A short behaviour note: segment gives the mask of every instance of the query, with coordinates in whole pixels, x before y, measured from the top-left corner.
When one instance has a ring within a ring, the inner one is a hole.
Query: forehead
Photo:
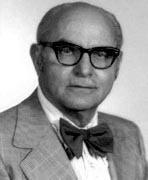
[[[113,22],[108,18],[106,14],[101,11],[97,10],[93,8],[80,8],[78,9],[70,10],[66,12],[62,13],[58,20],[55,24],[50,32],[47,37],[50,38],[47,40],[53,41],[57,41],[61,39],[65,39],[77,44],[87,46],[85,45],[91,46],[91,42],[93,46],[94,44],[98,45],[98,40],[100,44],[101,45],[111,45],[116,44],[115,38],[116,34],[114,28]]]

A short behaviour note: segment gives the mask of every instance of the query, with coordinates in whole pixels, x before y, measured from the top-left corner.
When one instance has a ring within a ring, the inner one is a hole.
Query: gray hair
[[[73,3],[64,3],[59,5],[52,8],[44,15],[39,24],[37,32],[37,41],[38,43],[42,42],[45,38],[48,32],[49,33],[50,33],[53,26],[54,24],[55,26],[55,22],[59,22],[58,21],[61,17],[62,13],[68,11],[75,9],[86,8],[94,8],[100,11],[106,17],[112,22],[114,28],[116,33],[117,47],[120,49],[123,43],[123,35],[122,30],[120,24],[114,14],[111,13],[100,7],[95,6],[91,4],[84,2],[75,2]]]

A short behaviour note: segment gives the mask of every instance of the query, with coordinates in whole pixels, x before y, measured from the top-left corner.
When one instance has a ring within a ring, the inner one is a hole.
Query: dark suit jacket
[[[0,118],[0,180],[76,180],[77,178],[73,170],[65,152],[57,136],[46,117],[41,107],[35,92],[33,95],[23,102],[17,106],[12,108],[5,112],[1,113]],[[113,116],[102,113],[98,114],[99,122],[106,122],[112,130],[114,138],[114,150],[113,154],[108,154],[109,169],[111,176],[112,180],[144,180],[148,179],[146,174],[148,171],[147,169],[143,143],[139,130],[136,125],[129,121]]]

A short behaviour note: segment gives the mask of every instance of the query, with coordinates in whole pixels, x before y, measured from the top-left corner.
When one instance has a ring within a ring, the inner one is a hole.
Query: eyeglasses
[[[46,47],[49,47],[53,49],[55,53],[57,59],[60,64],[67,66],[73,66],[79,63],[84,53],[88,53],[90,60],[91,65],[95,68],[98,69],[106,69],[112,66],[112,65],[119,55],[120,54],[120,50],[118,48],[110,47],[96,47],[88,49],[83,48],[79,46],[68,42],[59,41],[57,42],[43,42],[39,44]]]

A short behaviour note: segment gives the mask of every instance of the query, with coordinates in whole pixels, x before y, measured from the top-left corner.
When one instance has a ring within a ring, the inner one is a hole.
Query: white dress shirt
[[[93,157],[89,154],[88,150],[85,144],[83,144],[83,148],[82,157],[81,156],[78,160],[75,156],[71,161],[71,164],[78,178],[78,180],[97,180],[95,179],[102,180],[111,180],[108,167],[108,162],[106,157],[102,158],[103,157],[96,157],[98,158]],[[60,137],[60,139],[62,139],[60,135],[59,128],[59,119],[62,118],[66,120],[73,125],[76,126],[73,122],[72,122],[66,117],[52,104],[51,104],[43,94],[40,87],[38,87],[38,97],[42,107],[48,119]],[[91,121],[85,128],[86,129],[96,126],[98,122],[97,115],[97,111]]]

